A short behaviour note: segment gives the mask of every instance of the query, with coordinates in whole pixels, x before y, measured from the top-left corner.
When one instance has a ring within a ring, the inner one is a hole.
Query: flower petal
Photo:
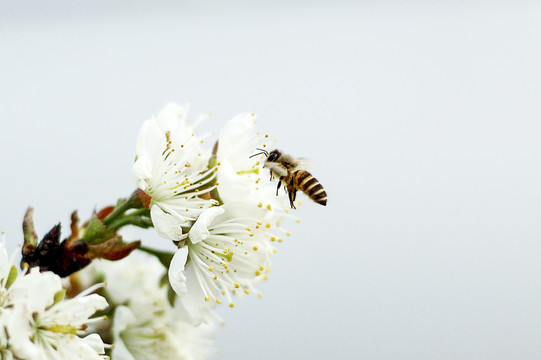
[[[173,289],[179,296],[186,293],[186,277],[184,273],[186,263],[188,256],[188,247],[186,246],[182,248],[179,248],[175,253],[171,261],[168,272],[169,280],[171,285]]]
[[[164,238],[177,241],[185,239],[187,236],[187,234],[182,234],[182,229],[180,221],[176,218],[169,214],[165,212],[157,205],[153,205],[151,208],[151,215],[152,221],[156,230],[160,236]]]
[[[210,234],[208,229],[210,225],[216,216],[223,214],[225,210],[221,207],[212,207],[207,209],[201,213],[189,232],[189,236],[192,244],[195,244],[201,241],[206,239]]]

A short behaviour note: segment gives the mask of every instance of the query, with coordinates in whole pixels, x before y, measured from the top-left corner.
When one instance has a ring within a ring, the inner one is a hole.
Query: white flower
[[[217,159],[220,165],[218,169],[219,190],[220,196],[225,203],[232,201],[242,201],[249,202],[271,209],[280,210],[285,207],[285,203],[275,194],[276,184],[269,181],[270,175],[269,171],[263,168],[263,162],[260,156],[249,157],[260,152],[257,148],[267,149],[268,135],[263,136],[255,131],[256,120],[254,114],[241,114],[230,120],[223,128],[220,134]]]
[[[144,192],[151,197],[151,217],[157,231],[162,237],[173,240],[180,240],[184,239],[183,229],[200,214],[202,210],[215,204],[214,200],[205,200],[200,196],[214,189],[212,183],[216,175],[215,168],[208,168],[209,152],[202,148],[203,138],[195,136],[194,130],[197,125],[189,126],[186,115],[188,109],[172,104],[165,107],[159,114],[156,119],[147,120],[143,125],[138,135],[136,160],[133,166],[133,173],[136,184]]]
[[[264,218],[266,210],[250,204],[236,203],[229,203],[223,206],[207,209],[201,214],[191,229],[185,246],[179,249],[175,254],[169,268],[169,279],[173,288],[179,295],[185,317],[194,324],[210,320],[209,310],[222,302],[220,298],[225,296],[230,306],[234,306],[232,296],[248,294],[255,291],[254,284],[266,278],[270,267],[270,258],[274,250],[267,241],[268,235],[265,224],[259,220]]]
[[[135,253],[120,261],[111,262],[103,260],[94,262],[89,270],[84,270],[83,273],[92,273],[94,277],[104,277],[107,281],[106,291],[110,300],[117,304],[122,304],[115,308],[112,331],[115,340],[112,355],[114,360],[191,359],[206,359],[214,350],[214,324],[202,325],[197,327],[183,321],[177,308],[171,306],[167,298],[167,286],[160,286],[160,281],[166,272],[164,267],[155,257],[140,253]]]
[[[0,349],[5,352],[10,351],[16,358],[27,359],[105,359],[103,342],[96,333],[85,337],[87,325],[95,320],[89,319],[96,311],[105,309],[108,304],[104,298],[96,294],[89,294],[102,285],[98,285],[90,288],[71,299],[64,299],[65,292],[62,288],[60,277],[50,272],[41,273],[38,268],[32,268],[29,272],[18,275],[12,270],[13,266],[9,261],[4,243],[0,241]]]

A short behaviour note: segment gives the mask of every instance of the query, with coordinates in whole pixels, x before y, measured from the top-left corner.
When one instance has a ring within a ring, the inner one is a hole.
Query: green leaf
[[[9,288],[17,278],[17,269],[15,265],[12,265],[12,266],[8,275],[5,287],[7,288],[5,289],[9,289]]]
[[[116,232],[112,229],[103,224],[104,223],[94,216],[89,220],[88,226],[81,239],[84,242],[89,245],[100,244],[110,239],[116,235]]]
[[[61,301],[65,298],[66,290],[67,289],[61,289],[61,290],[55,293],[54,298],[54,304],[59,303]]]

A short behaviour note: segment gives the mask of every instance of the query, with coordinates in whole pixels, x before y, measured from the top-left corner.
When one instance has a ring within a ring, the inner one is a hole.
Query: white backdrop
[[[220,351],[215,359],[539,359],[541,355],[541,193],[540,184],[541,6],[539,2],[491,2],[295,1],[291,2],[171,1],[4,1],[0,1],[0,99],[1,229],[6,231],[11,251],[22,241],[20,225],[26,206],[34,206],[37,231],[41,236],[59,220],[67,230],[70,211],[79,209],[81,217],[132,192],[131,165],[134,157],[135,139],[140,124],[171,101],[182,103],[192,99],[191,115],[210,110],[214,114],[203,127],[216,130],[233,115],[244,111],[257,112],[261,129],[272,134],[281,150],[314,159],[313,173],[328,190],[327,208],[305,201],[297,211],[303,223],[288,225],[294,235],[278,247],[269,283],[262,284],[263,298],[248,297],[219,312],[227,322],[218,335]],[[161,240],[150,232],[127,234],[148,243]]]

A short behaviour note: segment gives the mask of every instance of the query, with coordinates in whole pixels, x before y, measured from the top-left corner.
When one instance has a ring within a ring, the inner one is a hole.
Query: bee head
[[[266,162],[274,162],[280,157],[281,153],[277,150],[272,150],[268,155]]]

